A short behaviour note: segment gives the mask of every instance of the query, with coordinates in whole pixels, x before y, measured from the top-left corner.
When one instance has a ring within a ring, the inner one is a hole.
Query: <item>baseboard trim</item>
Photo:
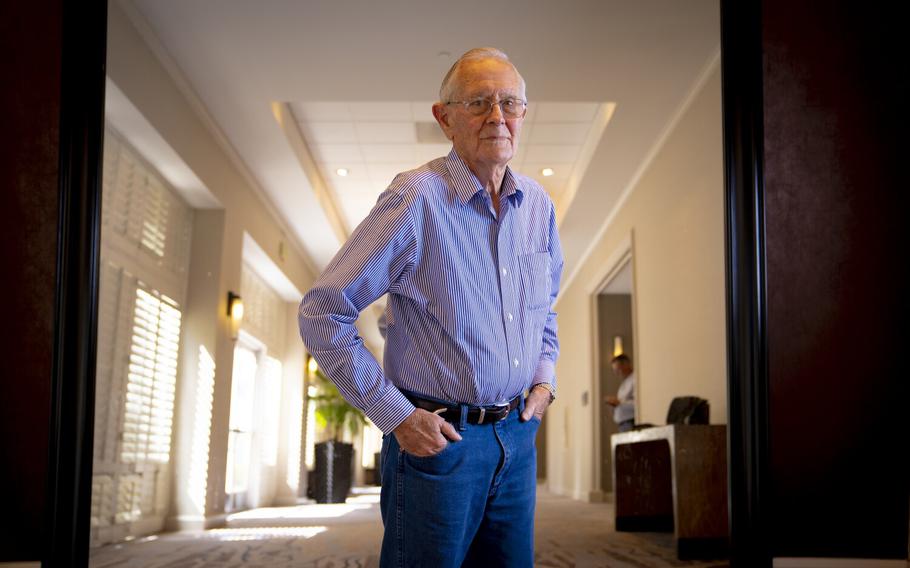
[[[845,558],[773,558],[773,568],[908,568],[910,565],[907,560],[891,559],[867,559]]]
[[[208,530],[214,528],[222,528],[226,526],[228,514],[226,513],[222,513],[215,515],[207,516],[205,520],[205,524],[204,529]]]
[[[0,562],[0,568],[41,568],[41,561],[34,561],[32,562]]]
[[[165,524],[165,530],[169,532],[203,530],[205,523],[205,517],[201,515],[178,515],[174,516],[168,517]]]
[[[168,518],[165,526],[167,531],[197,531],[224,527],[226,524],[227,514],[222,513],[205,517],[198,515],[181,515]]]
[[[568,492],[563,488],[559,486],[547,484],[546,489],[551,493],[555,495],[562,496],[569,496]]]

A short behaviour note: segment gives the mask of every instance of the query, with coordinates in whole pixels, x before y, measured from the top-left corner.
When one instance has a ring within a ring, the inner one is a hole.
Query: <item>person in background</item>
[[[614,407],[613,417],[619,428],[619,433],[633,430],[635,422],[634,394],[635,384],[635,376],[631,359],[626,354],[621,354],[611,359],[611,365],[614,373],[622,380],[616,396],[605,396],[605,403]]]

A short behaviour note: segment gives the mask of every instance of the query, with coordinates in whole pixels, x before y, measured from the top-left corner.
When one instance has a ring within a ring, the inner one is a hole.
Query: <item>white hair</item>
[[[494,59],[507,63],[513,68],[520,81],[522,95],[524,96],[525,88],[525,81],[521,75],[509,59],[506,53],[499,49],[492,47],[481,47],[471,49],[459,57],[449,70],[442,81],[439,93],[440,102],[445,103],[449,101],[458,85],[457,77],[463,64],[467,62]]]

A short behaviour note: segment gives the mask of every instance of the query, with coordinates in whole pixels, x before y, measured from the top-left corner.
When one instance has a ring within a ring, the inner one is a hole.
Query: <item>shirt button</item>
[[[517,368],[519,365],[519,361],[516,357],[516,359],[513,359],[513,365]]]
[[[504,275],[508,275],[508,270],[506,268],[502,268],[502,274]]]
[[[512,313],[508,313],[507,316],[509,322],[513,321],[513,317]]]

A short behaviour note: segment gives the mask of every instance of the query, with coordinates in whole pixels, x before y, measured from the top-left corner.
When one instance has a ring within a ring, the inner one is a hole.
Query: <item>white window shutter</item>
[[[167,507],[171,433],[174,412],[182,304],[188,267],[193,211],[117,133],[106,130],[103,170],[101,266],[92,511],[92,545],[97,545],[162,529]]]

